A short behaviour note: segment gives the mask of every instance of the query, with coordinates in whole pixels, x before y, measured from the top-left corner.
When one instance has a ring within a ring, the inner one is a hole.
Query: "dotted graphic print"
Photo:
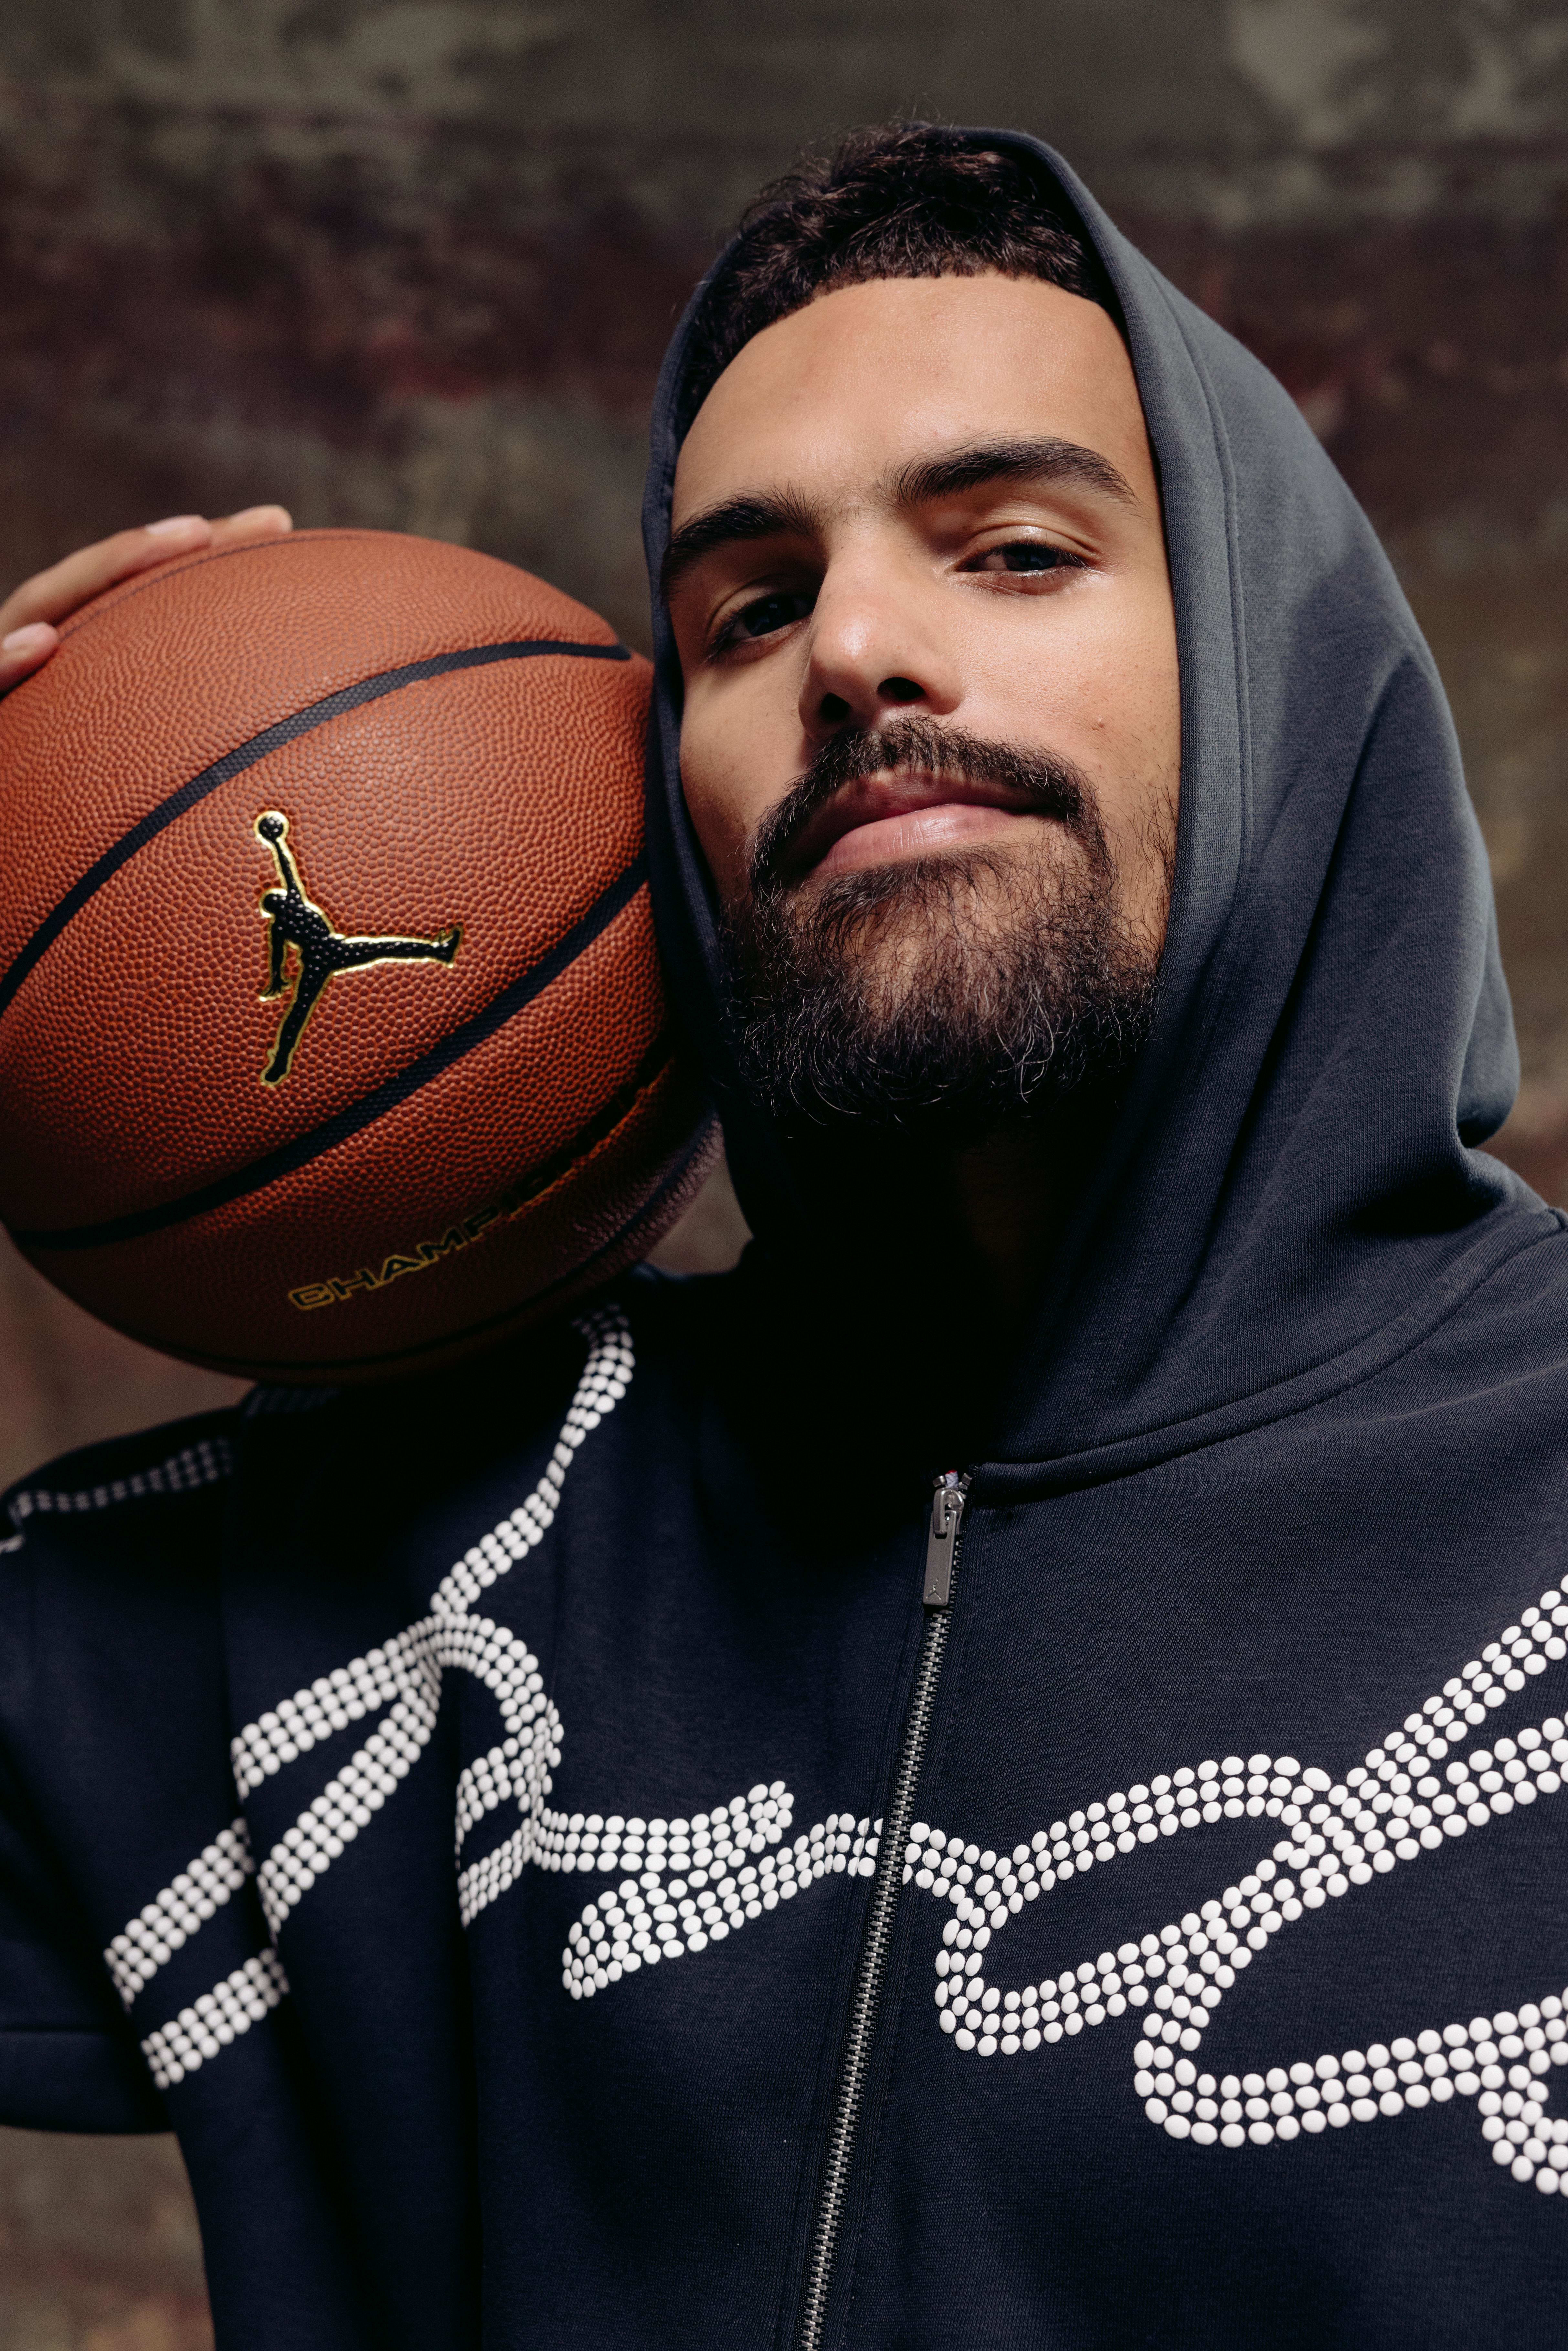
[[[583,1441],[623,1396],[634,1365],[629,1330],[620,1311],[611,1307],[581,1319],[589,1355],[544,1475],[531,1495],[455,1564],[433,1593],[429,1614],[386,1643],[297,1690],[235,1736],[230,1753],[239,1801],[330,1735],[373,1716],[381,1718],[365,1740],[258,1863],[253,1860],[243,1818],[219,1836],[111,1940],[104,1959],[128,2010],[168,1960],[253,1872],[272,1945],[141,2041],[157,2085],[166,2089],[210,2060],[277,2005],[288,1988],[275,1944],[289,1914],[393,1794],[428,1742],[437,1717],[443,1673],[460,1668],[481,1681],[497,1700],[505,1739],[460,1775],[456,1801],[456,1845],[503,1799],[518,1803],[520,1826],[499,1850],[458,1876],[464,1924],[509,1885],[528,1860],[549,1868],[576,1866],[582,1823],[547,1808],[551,1770],[560,1761],[560,1719],[545,1696],[538,1659],[509,1629],[471,1611],[476,1599],[538,1544],[554,1520],[566,1473]],[[78,1498],[37,1499],[33,1507],[96,1507]],[[169,1480],[175,1464],[149,1475]],[[183,1482],[202,1482],[187,1467]]]
[[[1562,1789],[1568,1773],[1568,1727],[1556,1716],[1463,1754],[1468,1734],[1568,1652],[1568,1577],[1343,1775],[1260,1753],[1186,1765],[1074,1812],[1003,1855],[923,1821],[911,1825],[903,1881],[952,1907],[936,1960],[937,2024],[963,2055],[1027,2057],[1130,2012],[1139,2024],[1133,2086],[1151,2123],[1199,2147],[1259,2148],[1472,2096],[1496,2161],[1544,2194],[1568,2194],[1568,2117],[1549,2115],[1542,2076],[1568,2061],[1568,1988],[1495,2015],[1426,2028],[1418,2035],[1216,2078],[1195,2061],[1210,2017],[1242,1973],[1302,1917]],[[780,1782],[694,1823],[578,1815],[579,1867],[627,1870],[614,1891],[586,1905],[563,1951],[563,1982],[574,1998],[591,1997],[661,1959],[703,1950],[832,1869],[873,1872],[881,1824],[835,1814],[775,1858],[747,1813],[764,1795],[789,1801]],[[1030,1904],[1096,1865],[1114,1864],[1165,1838],[1241,1817],[1277,1821],[1284,1834],[1249,1874],[1184,1917],[1030,1984],[1005,1989],[985,1975],[992,1940]]]
[[[294,1415],[319,1410],[334,1402],[341,1392],[331,1386],[310,1388],[259,1385],[253,1388],[238,1407],[242,1417],[247,1421],[262,1417]]]
[[[1563,1789],[1568,1771],[1568,1728],[1556,1715],[1463,1754],[1468,1734],[1568,1652],[1568,1579],[1563,1579],[1337,1782],[1326,1770],[1262,1754],[1185,1766],[1071,1813],[1002,1856],[920,1821],[911,1825],[904,1880],[953,1906],[936,1962],[938,2024],[964,2054],[1026,2056],[1130,2011],[1141,2012],[1133,2085],[1151,2123],[1201,2147],[1258,2147],[1474,2096],[1495,2160],[1545,2194],[1568,2193],[1568,2119],[1548,2116],[1542,2076],[1568,2062],[1568,1995],[1552,1991],[1513,2011],[1429,2026],[1417,2035],[1216,2078],[1194,2062],[1211,2016],[1241,1974],[1305,1916]],[[1110,1865],[1162,1838],[1240,1816],[1276,1820],[1285,1833],[1248,1875],[1179,1920],[1021,1988],[986,1981],[991,1941],[1030,1902],[1094,1865]]]
[[[27,1519],[40,1513],[66,1514],[96,1511],[141,1498],[195,1489],[225,1479],[233,1470],[232,1453],[225,1439],[204,1440],[150,1469],[97,1487],[70,1493],[26,1489],[11,1496],[6,1510],[14,1532],[0,1542],[0,1554],[17,1552],[23,1547]]]
[[[1203,2034],[1223,1999],[1308,1914],[1443,1852],[1515,1810],[1557,1796],[1568,1777],[1568,1728],[1558,1715],[1472,1746],[1473,1735],[1537,1677],[1568,1658],[1568,1577],[1343,1774],[1266,1752],[1186,1764],[1071,1812],[1003,1855],[926,1821],[913,1823],[904,1856],[904,1883],[949,1907],[935,1964],[935,2019],[948,2049],[965,2058],[1030,2059],[1084,2032],[1129,2016],[1137,2029],[1130,2086],[1153,2126],[1198,2149],[1256,2150],[1470,2098],[1496,2163],[1542,2194],[1568,2197],[1568,2116],[1549,2111],[1548,2076],[1568,2064],[1568,1989],[1546,1991],[1511,2011],[1434,2023],[1416,2034],[1313,2057],[1281,2050],[1241,2076],[1202,2070]],[[589,2000],[664,1960],[704,1954],[829,1876],[873,1874],[882,1822],[842,1812],[793,1836],[794,1798],[778,1777],[680,1819],[561,1812],[548,1804],[565,1733],[532,1651],[476,1605],[549,1531],[576,1451],[626,1393],[634,1364],[625,1319],[612,1307],[583,1320],[589,1358],[544,1475],[533,1493],[448,1570],[418,1624],[280,1701],[232,1742],[239,1799],[349,1725],[377,1718],[364,1741],[256,1865],[238,1819],[113,1938],[105,1959],[127,2006],[253,1871],[271,1935],[392,1796],[430,1740],[445,1671],[469,1672],[496,1697],[502,1735],[459,1775],[454,1824],[460,1912],[467,1925],[533,1866],[612,1878],[580,1911],[560,1956],[564,1991]],[[1160,1840],[1246,1817],[1278,1824],[1279,1837],[1248,1873],[1185,1916],[1024,1985],[996,1981],[996,1939],[1026,1907],[1089,1868],[1128,1863]],[[276,1949],[268,1948],[142,2042],[161,2087],[183,2079],[267,2014],[288,1990]],[[199,1447],[123,1485],[73,1496],[21,1495],[11,1503],[15,1549],[31,1510],[89,1509],[228,1474],[222,1443]],[[466,1841],[497,1813],[517,1808],[511,1834],[464,1866]]]
[[[288,1984],[277,1953],[269,1949],[250,1959],[141,2043],[156,2085],[165,2091],[228,2046],[276,2007],[287,1992]]]
[[[112,1940],[104,1955],[111,1978],[127,2009],[161,1967],[235,1894],[255,1869],[243,1816],[224,1831]]]
[[[625,1867],[645,1859],[648,1868],[588,1905],[572,1928],[562,1954],[564,1988],[575,1999],[589,1997],[648,1965],[702,1951],[831,1874],[873,1875],[882,1823],[835,1813],[776,1854],[790,1821],[793,1801],[781,1781],[705,1813],[671,1822],[574,1816],[582,1840],[575,1865],[581,1869]]]

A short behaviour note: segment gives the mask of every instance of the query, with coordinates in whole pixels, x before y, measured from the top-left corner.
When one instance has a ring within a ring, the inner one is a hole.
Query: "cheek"
[[[1072,608],[1054,612],[1021,660],[1017,647],[987,664],[1000,731],[1057,749],[1073,758],[1089,772],[1110,804],[1124,787],[1159,776],[1174,778],[1179,768],[1179,689],[1173,610],[1163,582],[1126,582],[1077,600]]]
[[[688,813],[723,902],[733,904],[745,892],[747,868],[747,847],[763,813],[788,789],[794,774],[789,764],[789,746],[776,744],[765,712],[747,708],[747,696],[731,692],[706,694],[699,691],[689,695],[683,720],[681,744],[681,781]]]
[[[689,720],[682,726],[681,780],[685,805],[705,857],[725,904],[733,904],[744,884],[746,826],[739,795],[725,763],[709,742],[693,743]]]

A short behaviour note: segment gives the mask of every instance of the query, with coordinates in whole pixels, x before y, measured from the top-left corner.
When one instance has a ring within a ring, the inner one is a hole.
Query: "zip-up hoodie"
[[[65,1461],[11,1494],[0,1565],[0,2116],[21,2125],[179,2131],[198,2202],[223,2351],[1038,2346],[1384,2351],[1560,2344],[1568,2273],[1568,1474],[1564,1222],[1479,1148],[1506,1113],[1517,1071],[1483,853],[1434,666],[1368,526],[1281,388],[1128,246],[1064,167],[1047,155],[1115,287],[1158,465],[1177,619],[1185,735],[1178,862],[1156,1031],[1053,1270],[986,1458],[944,1456],[943,1404],[975,1343],[940,1265],[913,1264],[898,1298],[857,1290],[733,1081],[717,1013],[715,906],[677,789],[680,680],[662,614],[648,819],[656,912],[677,1002],[709,1069],[757,1243],[736,1275],[682,1284],[639,1276],[578,1322],[431,1382],[324,1401],[284,1395]],[[666,536],[689,313],[657,402],[646,528],[654,577]]]

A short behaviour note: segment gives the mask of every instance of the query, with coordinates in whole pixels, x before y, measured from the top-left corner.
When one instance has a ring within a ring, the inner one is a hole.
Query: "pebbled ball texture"
[[[651,673],[592,612],[515,568],[459,548],[385,533],[323,530],[169,564],[110,591],[69,621],[54,660],[0,703],[0,789],[8,884],[0,904],[0,1214],[34,1264],[88,1309],[141,1340],[198,1363],[280,1382],[343,1381],[425,1369],[567,1303],[642,1256],[690,1197],[714,1153],[698,1084],[674,1050],[656,957],[642,845],[642,771]]]

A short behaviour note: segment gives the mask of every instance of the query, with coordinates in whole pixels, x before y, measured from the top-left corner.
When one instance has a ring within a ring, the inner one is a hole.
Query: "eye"
[[[1083,558],[1043,540],[1022,539],[989,548],[965,568],[994,573],[1037,574],[1086,568]]]
[[[774,593],[747,606],[737,616],[737,624],[741,633],[754,639],[772,633],[803,617],[811,610],[814,599],[800,591]]]
[[[808,615],[814,606],[815,594],[805,590],[785,590],[769,593],[740,608],[723,622],[714,640],[713,651],[720,652],[743,640],[756,641],[775,633]]]
[[[816,593],[804,588],[778,588],[769,595],[759,595],[720,622],[709,651],[723,653],[742,642],[778,635],[779,628],[792,628],[796,621],[802,621],[816,603]]]

